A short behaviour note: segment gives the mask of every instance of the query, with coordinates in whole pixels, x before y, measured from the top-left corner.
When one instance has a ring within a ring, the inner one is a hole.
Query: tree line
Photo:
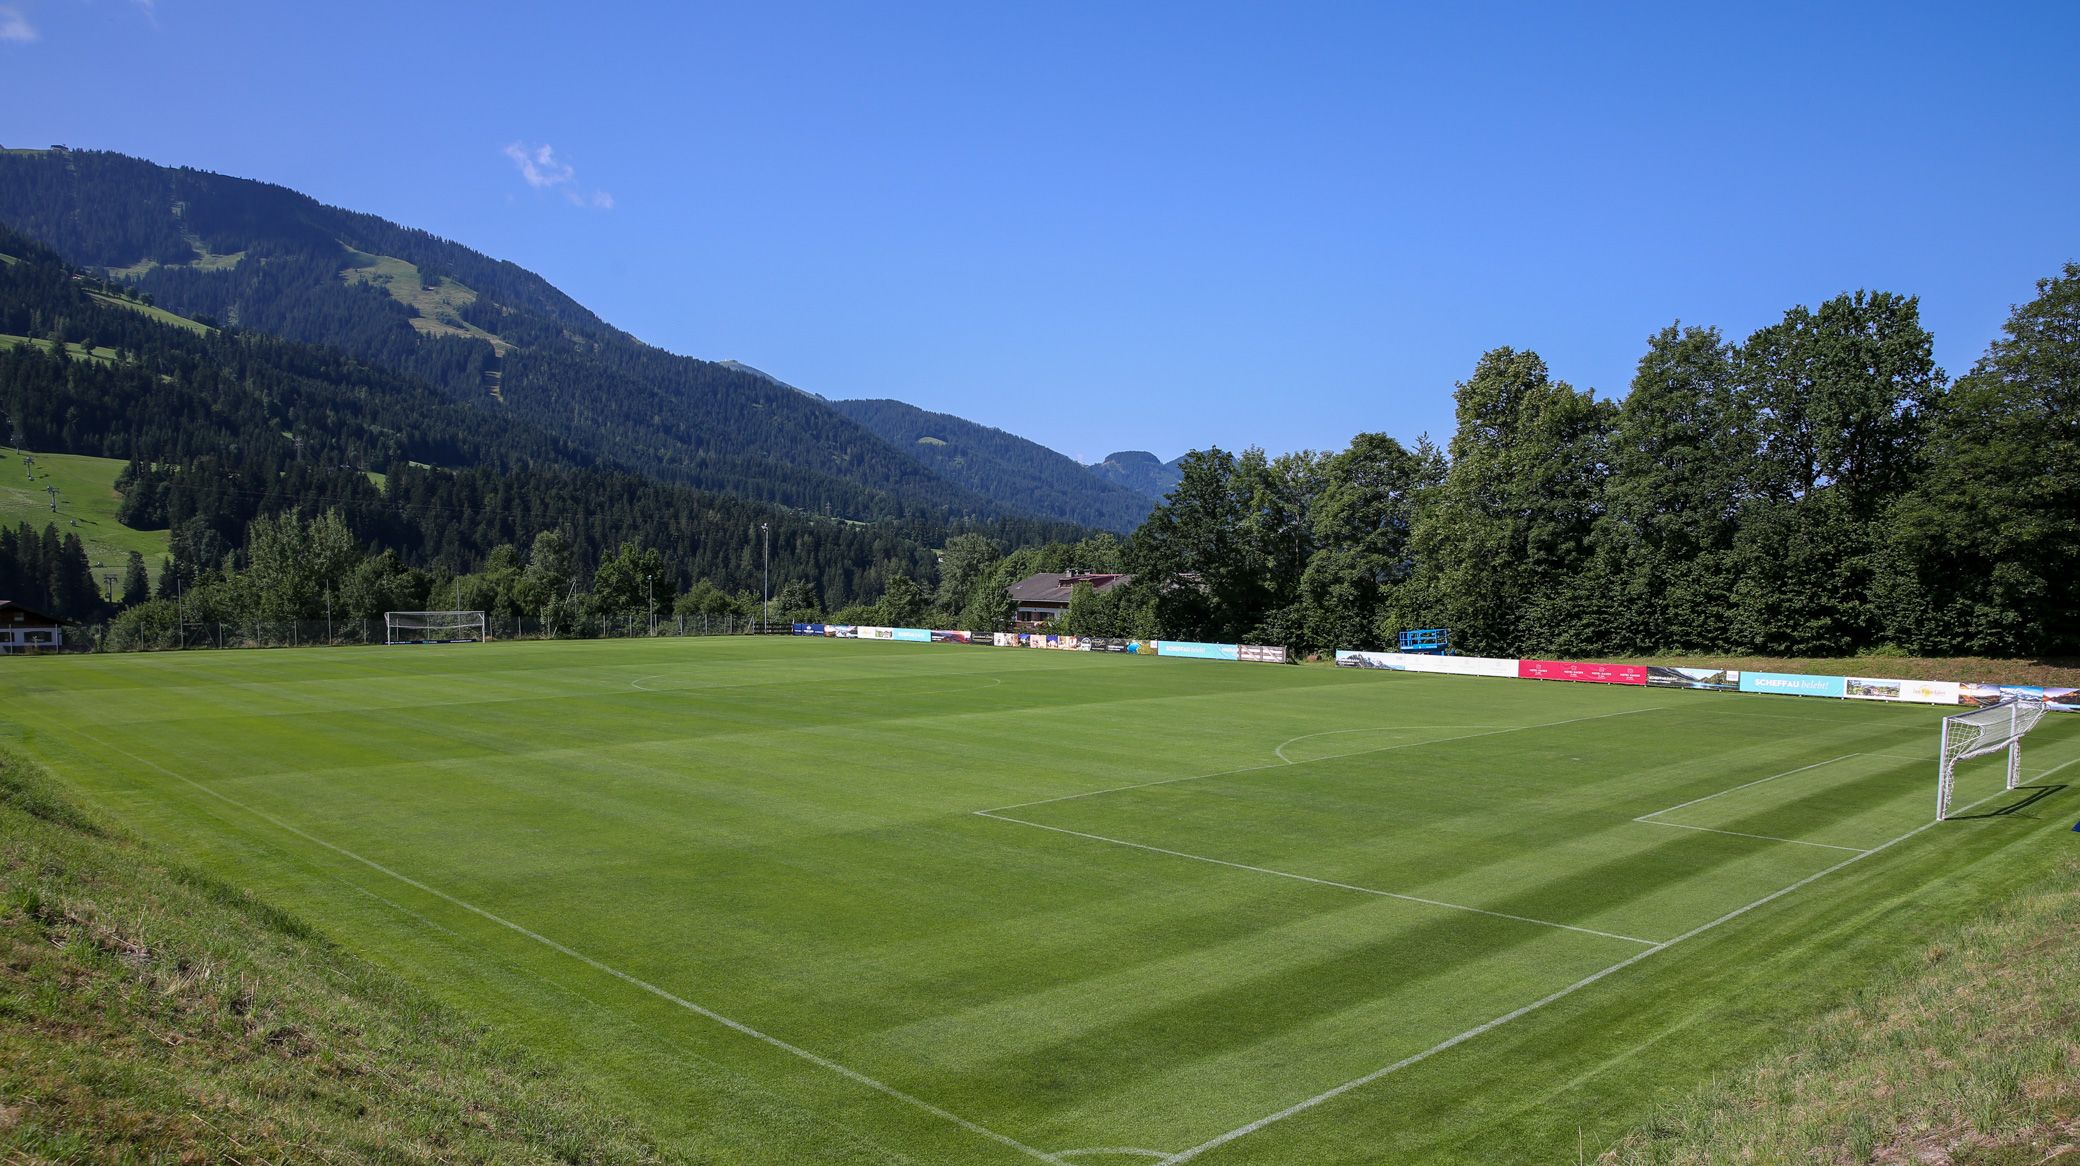
[[[1735,344],[1715,328],[1671,325],[1650,338],[1623,400],[1606,400],[1556,379],[1537,353],[1498,347],[1456,389],[1456,430],[1446,446],[1365,432],[1338,452],[1199,449],[1181,459],[1182,481],[1113,556],[1057,546],[991,559],[969,573],[998,588],[1030,570],[1127,569],[1134,583],[1102,594],[1078,586],[1057,630],[1088,635],[1154,636],[1281,645],[1304,651],[1392,647],[1400,630],[1446,626],[1462,653],[1574,656],[1675,652],[1839,656],[1865,652],[2027,655],[2080,653],[2080,265],[2068,264],[2019,307],[1973,369],[1953,382],[1937,367],[1913,297],[1858,292],[1794,310]],[[1010,615],[996,592],[967,607],[949,545],[935,614],[979,631],[1008,627]]]
[[[1882,292],[1839,295],[1814,309],[1798,307],[1736,344],[1715,328],[1672,325],[1650,338],[1626,397],[1614,402],[1555,379],[1537,353],[1498,347],[1456,389],[1456,430],[1446,447],[1365,433],[1336,453],[1199,450],[1185,458],[1183,481],[1129,541],[1125,564],[1139,575],[1132,590],[1107,599],[1105,618],[1066,621],[1096,635],[1145,633],[1316,649],[1391,646],[1398,630],[1447,626],[1461,652],[1573,656],[1687,651],[1836,656],[1877,650],[1930,654],[2080,653],[2080,265],[2068,264],[2013,313],[1981,359],[1954,383],[1938,368],[1914,298]]]

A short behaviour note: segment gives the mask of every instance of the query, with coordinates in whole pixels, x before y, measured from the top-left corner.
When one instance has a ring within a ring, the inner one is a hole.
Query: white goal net
[[[1949,816],[1955,783],[1955,767],[1959,762],[2007,749],[2006,788],[2012,791],[2020,785],[2020,740],[2044,716],[2045,704],[2040,700],[2013,698],[1992,706],[1943,718],[1942,729],[1937,816],[1939,820]]]
[[[485,612],[481,611],[423,611],[419,612],[385,612],[387,639],[388,644],[412,644],[480,642],[486,638]]]

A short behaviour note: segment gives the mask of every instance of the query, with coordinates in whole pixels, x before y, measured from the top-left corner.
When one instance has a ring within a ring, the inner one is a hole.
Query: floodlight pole
[[[649,634],[654,637],[656,624],[655,617],[654,586],[654,576],[646,575],[646,605],[648,614]]]
[[[770,535],[769,524],[762,522],[760,526],[764,545],[763,568],[762,614],[760,632],[764,634],[770,621]]]

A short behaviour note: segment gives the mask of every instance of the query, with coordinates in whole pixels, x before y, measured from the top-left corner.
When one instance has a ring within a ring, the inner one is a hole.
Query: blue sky
[[[1944,367],[1962,373],[2038,279],[2080,256],[2080,111],[2071,80],[2080,4],[1685,6],[1076,4],[978,5],[198,3],[187,0],[0,0],[0,144],[93,146],[270,181],[444,235],[537,271],[618,326],[679,353],[743,360],[828,397],[890,396],[1004,427],[1090,461],[1116,448],[1338,448],[1359,430],[1450,435],[1453,386],[1491,346],[1537,349],[1560,378],[1621,396],[1647,335],[1677,318],[1743,336],[1793,306],[1861,287],[1919,294]]]

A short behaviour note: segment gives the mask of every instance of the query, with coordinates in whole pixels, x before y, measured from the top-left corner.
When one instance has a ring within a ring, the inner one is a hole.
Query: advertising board
[[[973,638],[970,632],[963,630],[951,630],[933,629],[930,633],[930,639],[934,642],[969,644],[973,642]]]
[[[1760,672],[1743,672],[1739,682],[1739,692],[1840,698],[1847,696],[1847,678],[1838,676],[1822,676]]]
[[[2080,711],[2080,689],[2068,687],[2051,687],[2027,685],[2001,685],[1977,683],[1960,684],[1960,703],[1984,706],[1998,703],[2003,700],[2017,697],[2045,701],[2047,711]]]
[[[889,638],[896,641],[907,642],[923,642],[928,643],[932,641],[933,635],[929,629],[913,628],[891,628]]]
[[[1520,678],[1623,685],[1645,686],[1648,682],[1648,669],[1643,666],[1528,659],[1518,660],[1517,674]]]
[[[1518,678],[1518,660],[1512,659],[1345,650],[1336,652],[1336,665],[1343,667],[1356,667],[1443,674]]]
[[[1959,685],[1953,682],[1925,681],[1882,678],[1844,677],[1844,695],[1851,699],[1890,701],[1951,705],[1959,703]]]
[[[1737,670],[1649,665],[1647,669],[1647,682],[1648,686],[1726,691],[1738,691],[1741,673]]]
[[[1158,656],[1221,660],[1238,660],[1239,645],[1159,640],[1155,642]]]
[[[1246,662],[1262,662],[1283,663],[1287,662],[1287,649],[1282,646],[1245,645],[1238,645],[1237,659]]]

